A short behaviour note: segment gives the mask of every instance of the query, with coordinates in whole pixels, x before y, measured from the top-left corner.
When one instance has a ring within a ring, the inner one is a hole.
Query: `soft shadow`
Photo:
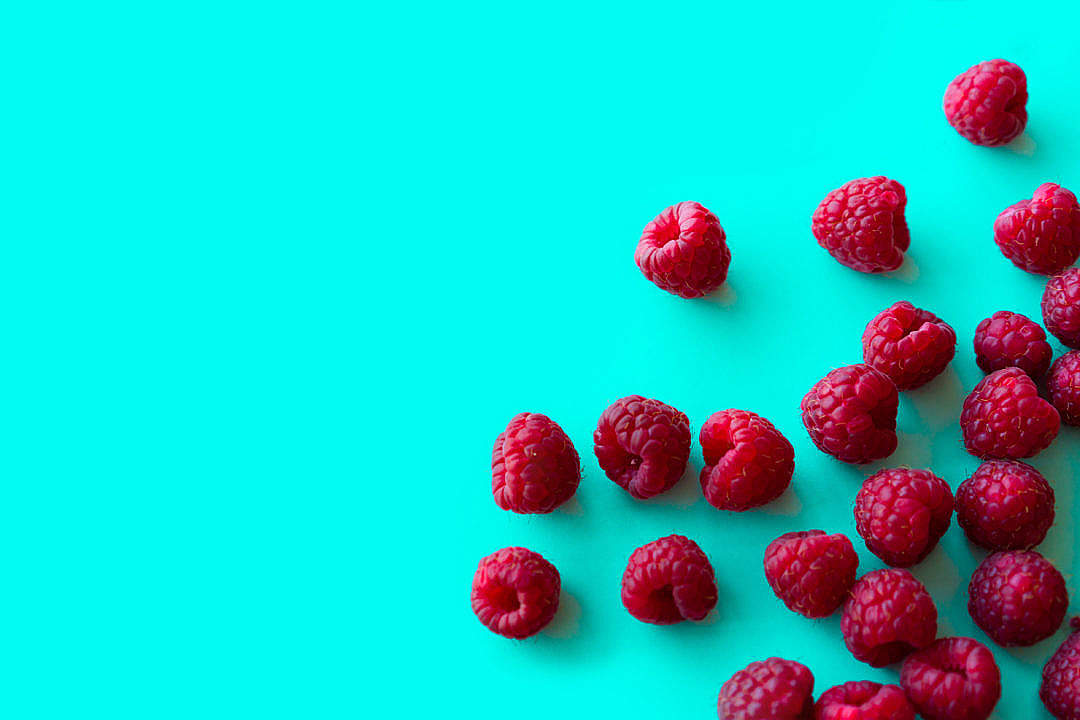
[[[703,498],[699,480],[701,466],[693,457],[688,463],[683,475],[677,483],[669,490],[651,499],[653,504],[683,508],[691,507]]]
[[[1034,155],[1037,148],[1037,144],[1031,136],[1026,131],[1004,146],[1006,149],[1013,153],[1029,157]]]
[[[910,253],[906,253],[902,265],[896,270],[888,273],[884,273],[884,276],[896,279],[906,284],[912,284],[920,277],[920,270]]]
[[[797,478],[793,478],[792,483],[784,493],[777,499],[761,507],[761,509],[765,514],[793,517],[799,515],[803,509],[803,505],[795,489],[795,486]]]
[[[577,492],[570,499],[557,508],[556,512],[574,517],[580,517],[584,515],[584,509],[578,497]]]
[[[705,302],[724,307],[730,307],[734,305],[737,299],[737,292],[730,281],[726,281],[722,286],[712,293],[700,299]]]
[[[957,373],[951,364],[934,379],[923,387],[904,392],[918,416],[922,426],[930,430],[942,429],[958,422],[964,396],[964,387]]]
[[[898,431],[898,448],[892,455],[882,460],[864,466],[872,473],[882,469],[904,467],[920,469],[929,467],[932,459],[931,444],[932,434],[925,435]]]
[[[582,608],[575,596],[570,593],[564,588],[561,593],[559,601],[559,607],[553,619],[541,632],[553,638],[565,639],[570,638],[577,634],[582,613]]]

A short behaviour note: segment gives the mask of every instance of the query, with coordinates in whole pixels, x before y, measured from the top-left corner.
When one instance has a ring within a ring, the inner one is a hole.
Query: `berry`
[[[822,530],[810,530],[803,532],[792,532],[782,535],[770,543],[765,551],[764,568],[767,581],[774,592],[789,609],[810,618],[821,618],[832,614],[842,605],[855,581],[858,558],[850,540],[842,534],[826,535]]]
[[[925,647],[935,640],[937,629],[937,611],[932,599],[920,581],[904,569],[885,569],[869,572],[856,582],[844,607],[841,622],[841,629],[846,645],[855,658],[874,667],[881,667],[897,662],[914,650]]]
[[[601,467],[609,478],[637,499],[645,499],[666,491],[676,484],[684,472],[689,458],[691,442],[691,434],[687,415],[657,400],[632,395],[618,400],[605,410],[594,433],[594,450]]]
[[[903,263],[903,255],[910,243],[909,231],[904,216],[906,201],[905,189],[900,183],[881,176],[853,180],[827,194],[814,213],[812,219],[812,231],[819,244],[844,266],[866,273],[881,273],[897,269]]]
[[[999,59],[979,63],[958,76],[949,85],[944,96],[944,112],[950,124],[964,137],[976,145],[996,146],[1008,143],[1022,132],[1027,122],[1027,89],[1025,73],[1014,63]]]
[[[1080,254],[1080,207],[1074,194],[1054,183],[1044,183],[1036,189],[1032,199],[1020,201],[1000,213],[994,224],[994,239],[1004,255],[1018,267],[1032,273],[1051,275],[1059,273],[1075,263]]]
[[[717,591],[713,569],[706,556],[696,543],[684,536],[672,535],[646,544],[632,553],[622,579],[622,602],[631,615],[641,621],[656,624],[672,624],[686,620],[703,620],[717,603]]]
[[[724,231],[715,215],[697,202],[682,202],[665,209],[645,226],[635,253],[635,261],[645,277],[662,289],[684,298],[695,298],[709,294],[721,285],[726,277],[731,258]]]
[[[713,414],[701,428],[700,437],[705,463],[700,475],[700,481],[707,501],[720,510],[743,511],[768,503],[780,496],[790,484],[794,468],[794,451],[790,442],[766,419],[754,413],[740,410],[725,410]]]
[[[915,720],[915,712],[901,688],[896,685],[885,685],[870,681],[846,682],[822,693],[814,707],[813,720]]]
[[[761,662],[754,662],[734,674],[721,688],[718,701],[718,720],[812,720],[814,678],[809,669],[798,662],[773,657]]]
[[[482,623],[493,632],[509,638],[522,639],[535,634],[550,622],[558,609],[561,583],[559,573],[553,565],[539,554],[522,547],[507,547],[482,559],[473,578],[471,598],[472,609]]]
[[[1057,359],[1052,366],[1048,385],[1051,402],[1058,411],[1063,422],[1070,425],[1080,425],[1080,351],[1070,351]]]
[[[888,376],[899,390],[914,389],[927,383],[943,371],[955,354],[956,334],[949,325],[930,312],[917,308],[909,302],[901,301],[881,312],[867,325],[862,338],[864,362]]]
[[[1038,389],[1032,379],[1019,368],[1006,368],[987,375],[973,390],[965,400],[960,420],[965,447],[972,455],[982,458],[1020,459],[1034,456],[1050,445],[1059,432],[1060,418],[1053,406],[1038,395]]]
[[[900,468],[882,470],[869,477],[863,484],[856,498],[854,513],[858,533],[863,537],[869,550],[882,559],[886,564],[896,567],[909,567],[923,560],[934,548],[949,526],[953,510],[953,496],[947,483],[929,471]]]
[[[962,637],[940,639],[928,647],[912,654],[905,661],[901,670],[900,682],[908,698],[924,720],[987,720],[1001,695],[1000,673],[991,651],[987,647],[973,639]]]
[[[1072,268],[1050,279],[1047,284],[1042,299],[1041,306],[1045,328],[1065,345],[1074,349],[1080,349],[1080,268]]]
[[[1035,379],[1041,378],[1050,366],[1052,349],[1041,326],[1021,314],[1005,311],[999,311],[981,321],[976,330],[974,344],[977,364],[986,374],[1009,367],[1018,367]]]
[[[896,449],[897,439],[895,430],[898,405],[898,393],[894,384],[886,375],[863,363],[835,369],[814,385],[801,402],[802,418],[812,440],[818,448],[844,462],[862,464],[887,457]]]
[[[961,483],[956,494],[956,506],[958,522],[971,542],[994,551],[1028,549],[1041,543],[1054,520],[1055,495],[1053,490],[1042,474],[1029,465],[1018,461],[994,461],[983,462],[973,475]]]
[[[1060,572],[1040,554],[1034,551],[1015,550],[995,553],[986,558],[977,568],[970,581],[968,610],[975,623],[1000,646],[1030,646],[1052,635],[1061,625],[1069,603],[1064,580]]]
[[[1080,720],[1080,635],[1077,631],[1080,627],[1080,618],[1074,618],[1070,623],[1073,631],[1044,666],[1039,695],[1047,710],[1058,720]]]
[[[518,413],[496,439],[492,460],[492,488],[495,501],[500,508],[518,513],[548,513],[568,500],[576,491],[581,477],[579,457],[571,441],[561,427],[544,415],[535,413]]]

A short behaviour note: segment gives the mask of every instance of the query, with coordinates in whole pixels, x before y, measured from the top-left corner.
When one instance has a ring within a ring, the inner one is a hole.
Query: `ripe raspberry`
[[[869,477],[863,484],[857,495],[854,513],[858,533],[863,537],[869,550],[882,559],[886,564],[896,567],[909,567],[923,560],[934,548],[949,526],[953,510],[953,496],[947,483],[929,471],[900,468],[882,470]]]
[[[897,439],[895,431],[898,406],[898,395],[895,385],[886,375],[864,363],[835,369],[814,385],[801,402],[802,418],[812,440],[818,448],[844,462],[862,464],[887,457],[896,449]]]
[[[666,491],[676,484],[685,470],[690,453],[691,437],[688,418],[685,414],[657,400],[632,395],[618,400],[605,410],[594,433],[594,450],[601,467],[609,478],[637,499],[645,499]]]
[[[855,581],[858,558],[850,540],[842,534],[826,535],[822,530],[810,530],[803,532],[792,532],[782,535],[770,543],[765,551],[764,562],[765,576],[771,588],[789,609],[810,618],[821,618],[832,614],[842,605]]]
[[[822,693],[814,707],[813,720],[915,720],[915,712],[901,688],[896,685],[885,685],[870,681],[846,682]]]
[[[1052,348],[1046,340],[1046,334],[1039,325],[1021,314],[1005,311],[998,311],[978,324],[974,339],[974,347],[977,364],[986,374],[1009,367],[1018,367],[1035,379],[1041,378],[1049,367],[1052,355]]]
[[[977,568],[970,581],[968,610],[975,623],[1000,646],[1030,646],[1052,635],[1061,625],[1069,603],[1064,580],[1060,572],[1040,554],[1034,551],[1016,551],[997,552],[986,558]]]
[[[717,591],[713,569],[706,556],[696,543],[684,536],[672,535],[646,544],[632,553],[622,579],[622,602],[632,616],[644,622],[659,624],[672,624],[686,620],[703,620],[717,603]]]
[[[881,667],[897,662],[914,650],[925,647],[935,640],[937,629],[937,611],[932,599],[921,582],[905,569],[884,569],[869,572],[856,582],[844,607],[841,622],[841,630],[848,648],[857,659],[874,667]]]
[[[1050,279],[1044,291],[1041,305],[1045,328],[1069,348],[1080,349],[1080,268],[1072,268]]]
[[[1001,695],[1000,673],[991,651],[987,647],[973,639],[962,637],[940,639],[928,647],[910,655],[902,665],[900,682],[908,698],[921,716],[927,720],[987,720]]]
[[[955,354],[956,334],[949,325],[930,312],[917,308],[909,302],[901,301],[881,312],[867,325],[862,338],[864,362],[888,376],[899,390],[914,389],[927,383],[943,371]]]
[[[577,489],[581,477],[579,457],[571,441],[561,427],[544,415],[535,413],[518,413],[496,439],[492,461],[492,487],[495,501],[500,508],[518,513],[548,513],[569,499]]]
[[[718,720],[812,720],[814,678],[809,669],[798,662],[773,657],[761,662],[754,662],[734,674],[721,688],[718,701]]]
[[[965,447],[971,454],[981,458],[995,458],[1016,459],[1031,457],[1048,447],[1057,435],[1060,427],[1059,414],[1050,403],[1039,397],[1037,387],[1030,377],[1018,368],[1006,368],[986,376],[973,390],[965,400],[960,420]]]
[[[979,63],[958,76],[949,84],[944,99],[944,111],[949,122],[961,135],[976,145],[996,146],[1008,143],[1022,132],[1027,122],[1026,102],[1027,96],[1026,77],[1020,67],[1010,62],[998,59]]]
[[[1058,411],[1063,422],[1070,425],[1080,425],[1080,351],[1071,351],[1058,358],[1053,364],[1048,384],[1051,402]]]
[[[725,410],[713,414],[700,429],[700,440],[706,465],[701,471],[700,480],[707,501],[717,509],[741,512],[768,503],[780,496],[790,484],[794,468],[794,451],[790,442],[766,419],[752,412],[737,410]]]
[[[1080,635],[1077,631],[1080,627],[1080,618],[1074,618],[1070,624],[1073,631],[1045,665],[1042,674],[1042,682],[1039,693],[1041,699],[1048,711],[1059,720],[1080,720]]]
[[[999,551],[1031,548],[1041,543],[1053,522],[1055,498],[1054,491],[1044,477],[1030,465],[1017,461],[985,461],[973,475],[960,484],[956,494],[956,506],[958,522],[971,542],[991,550]]]
[[[905,188],[899,183],[881,176],[853,180],[827,194],[814,213],[812,219],[812,231],[819,244],[843,265],[863,273],[877,273],[895,270],[902,264],[904,252],[908,249],[910,241],[909,232],[904,216],[906,201]]]
[[[726,277],[731,258],[724,231],[715,215],[697,202],[682,202],[665,209],[645,227],[635,253],[635,261],[645,277],[662,289],[684,298],[694,298],[709,294],[721,285]]]
[[[1051,275],[1059,273],[1075,263],[1080,254],[1080,207],[1074,194],[1054,183],[1045,183],[1037,188],[1032,199],[1018,202],[1000,213],[994,224],[994,239],[1004,255],[1018,267],[1032,273]]]
[[[477,616],[491,631],[509,638],[522,639],[537,633],[552,620],[558,608],[561,583],[559,573],[553,565],[539,554],[523,547],[507,547],[482,559],[473,578],[471,598],[472,609]]]

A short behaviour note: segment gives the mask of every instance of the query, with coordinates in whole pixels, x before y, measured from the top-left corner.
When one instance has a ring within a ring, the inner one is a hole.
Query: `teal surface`
[[[1080,190],[1080,84],[1076,5],[947,2],[850,4],[668,4],[646,9],[576,4],[397,5],[258,4],[44,5],[4,10],[6,75],[3,299],[7,339],[5,466],[0,524],[5,571],[1,715],[13,718],[713,717],[720,683],[751,661],[776,654],[806,662],[822,689],[849,679],[896,680],[896,669],[873,670],[849,657],[835,618],[812,623],[785,610],[766,587],[759,564],[766,542],[785,531],[818,527],[853,537],[865,570],[882,567],[855,536],[851,508],[860,480],[881,466],[931,467],[955,488],[978,464],[962,450],[957,419],[964,394],[980,379],[969,344],[978,320],[1001,308],[1037,316],[1042,283],[1003,260],[990,239],[995,214],[1049,180]],[[797,447],[793,489],[766,509],[731,515],[708,507],[696,482],[700,452],[675,490],[638,503],[604,477],[591,452],[591,429],[608,403],[631,392],[656,397],[688,413],[695,431],[714,410],[745,407],[772,419]],[[860,331],[877,311],[902,298],[941,314],[961,337],[956,362],[927,388],[902,395],[899,450],[887,462],[857,469],[831,460],[812,447],[798,419],[799,398],[830,368],[860,360]],[[850,178],[886,173],[909,190],[910,261],[893,276],[867,277],[841,267],[813,242],[809,216],[824,194]],[[545,412],[567,429],[582,457],[584,478],[573,502],[549,516],[512,516],[491,501],[489,459],[495,435],[520,410]],[[640,229],[667,204],[698,199],[721,218],[734,256],[727,286],[712,299],[686,302],[655,289],[631,260]],[[659,628],[635,622],[619,603],[619,577],[633,548],[674,531],[697,539],[718,570],[719,608],[705,623]],[[469,611],[469,584],[479,558],[505,545],[528,545],[556,563],[565,584],[561,611],[547,631],[519,644],[488,633]],[[973,63],[996,56],[1018,61],[1030,78],[1028,135],[1003,150],[973,147],[947,126],[939,105],[947,82]],[[983,637],[966,615],[965,582],[981,557],[954,525],[931,557],[915,569],[941,609],[941,633]],[[1057,488],[1059,520],[1042,547],[1074,584],[1079,435],[1071,428],[1034,461]],[[993,649],[1005,679],[997,719],[1045,717],[1035,693],[1040,669],[1063,635],[1024,650]]]

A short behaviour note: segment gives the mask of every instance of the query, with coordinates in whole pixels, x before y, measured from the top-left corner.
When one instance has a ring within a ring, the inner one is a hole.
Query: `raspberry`
[[[718,720],[812,720],[814,678],[809,669],[798,662],[773,657],[761,662],[754,662],[734,674],[721,688],[718,701]]]
[[[1080,633],[1076,632],[1080,627],[1080,618],[1074,618],[1070,623],[1073,631],[1044,666],[1039,695],[1047,710],[1058,720],[1080,720]]]
[[[906,201],[905,189],[900,183],[881,176],[853,180],[827,194],[814,213],[812,219],[812,231],[819,244],[844,266],[866,273],[888,272],[896,269],[903,263],[903,255],[910,243],[909,231],[904,216]]]
[[[472,609],[482,623],[493,632],[509,638],[522,639],[535,634],[550,622],[558,609],[561,583],[559,573],[553,565],[539,554],[522,547],[507,547],[482,559],[473,578],[471,598]]]
[[[803,532],[793,532],[782,535],[770,543],[765,551],[764,562],[765,576],[771,588],[789,609],[810,618],[819,618],[829,616],[840,607],[855,581],[858,559],[850,540],[842,534],[826,535],[822,530],[810,530]]]
[[[1049,380],[1049,390],[1051,402],[1058,411],[1063,422],[1070,425],[1080,425],[1080,351],[1071,351],[1058,358],[1053,364]]]
[[[844,462],[862,464],[887,457],[896,449],[897,439],[895,431],[898,406],[898,395],[895,385],[886,375],[864,363],[835,369],[814,385],[801,402],[802,418],[812,440],[818,448]]]
[[[713,414],[700,429],[700,440],[706,465],[701,471],[700,480],[707,501],[720,510],[743,511],[768,503],[780,496],[790,484],[794,468],[794,451],[790,442],[766,419],[752,412],[737,410],[725,410]]]
[[[697,202],[682,202],[665,209],[644,228],[635,253],[635,261],[645,277],[662,289],[684,298],[695,298],[709,294],[721,285],[726,277],[731,258],[724,231],[715,215]]]
[[[696,543],[684,536],[672,535],[651,542],[635,550],[629,559],[622,581],[622,602],[631,615],[641,621],[656,624],[672,624],[685,620],[703,620],[717,603],[717,591],[713,569],[706,556]]]
[[[900,390],[914,389],[927,383],[943,371],[955,354],[956,334],[949,325],[930,312],[917,308],[909,302],[901,301],[881,312],[867,325],[862,338],[864,362],[888,376]]]
[[[1026,76],[1020,67],[1010,62],[998,59],[979,63],[958,76],[950,83],[944,97],[944,112],[950,124],[964,137],[976,145],[996,146],[1008,143],[1022,132],[1027,122],[1026,102],[1027,96]]]
[[[987,647],[973,639],[962,637],[940,639],[928,647],[912,654],[905,661],[901,670],[900,682],[908,698],[924,720],[987,720],[1001,695],[1000,673],[991,651]]]
[[[1039,325],[1021,314],[1005,311],[999,311],[981,321],[976,330],[974,344],[977,364],[986,374],[1009,367],[1018,367],[1035,379],[1041,378],[1049,368],[1053,350],[1046,340],[1046,334]]]
[[[914,650],[924,648],[935,640],[937,629],[937,611],[932,599],[921,582],[905,569],[884,569],[869,572],[856,582],[843,610],[841,628],[845,643],[856,659],[875,667],[881,667],[897,662]]]
[[[956,506],[958,522],[971,542],[991,550],[999,551],[1031,548],[1041,543],[1053,522],[1055,498],[1054,491],[1044,477],[1030,465],[1017,461],[985,461],[973,475],[961,483],[956,494]]]
[[[657,400],[632,395],[618,400],[605,410],[594,433],[594,450],[601,467],[609,478],[637,499],[645,499],[666,491],[676,484],[685,470],[690,453],[691,435],[688,418],[685,414]]]
[[[970,581],[968,610],[975,623],[1000,646],[1030,646],[1052,635],[1061,626],[1068,604],[1068,599],[1064,580],[1060,572],[1040,554],[1034,551],[1015,550],[995,553],[986,558],[977,568]]]
[[[1018,267],[1032,273],[1051,275],[1059,273],[1075,263],[1080,254],[1080,207],[1074,194],[1054,183],[1045,183],[1037,188],[1032,199],[1020,201],[1000,213],[994,224],[994,239],[1004,255]]]
[[[518,513],[548,513],[569,499],[577,489],[581,477],[579,457],[571,441],[561,427],[544,415],[535,413],[520,413],[512,418],[506,429],[496,439],[492,460],[492,487],[495,501],[500,508]]]
[[[1041,305],[1044,322],[1047,330],[1067,346],[1074,349],[1080,349],[1080,268],[1073,268],[1049,280],[1043,294]]]
[[[882,559],[886,564],[896,567],[909,567],[923,560],[934,548],[949,526],[953,510],[953,496],[947,483],[928,470],[901,469],[883,469],[866,479],[857,495],[854,512],[858,534],[863,537],[869,550]]]
[[[846,682],[822,693],[814,707],[813,720],[915,720],[915,712],[901,688],[896,685],[885,685],[870,681]]]
[[[960,420],[965,447],[972,455],[982,458],[1020,459],[1034,456],[1049,446],[1057,435],[1060,427],[1059,414],[1050,403],[1039,397],[1037,387],[1030,377],[1018,368],[1006,368],[988,375],[977,385],[965,400]]]

